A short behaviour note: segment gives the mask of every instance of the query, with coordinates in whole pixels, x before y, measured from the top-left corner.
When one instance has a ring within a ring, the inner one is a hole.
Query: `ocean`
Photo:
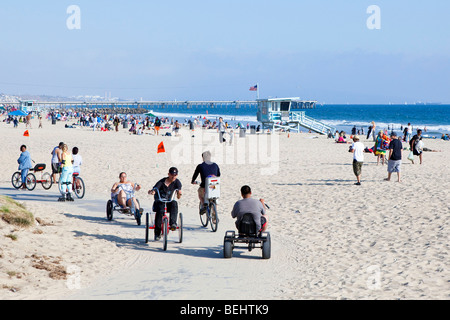
[[[358,129],[363,129],[366,134],[368,127],[373,120],[376,124],[378,129],[393,129],[400,135],[401,131],[401,127],[405,127],[410,122],[414,129],[426,129],[424,136],[440,138],[443,133],[450,133],[450,105],[436,104],[380,105],[325,105],[317,104],[316,109],[305,109],[306,115],[333,126],[348,133],[350,133],[354,125]],[[167,107],[163,109],[156,108],[153,110],[155,115],[171,117],[180,121],[188,120],[197,116],[205,117],[214,120],[220,116],[222,116],[226,122],[234,126],[239,122],[245,125],[249,123],[253,125],[257,124],[256,111],[256,107],[235,108],[225,107],[217,107],[213,109],[197,108],[195,106],[190,109],[168,109]]]

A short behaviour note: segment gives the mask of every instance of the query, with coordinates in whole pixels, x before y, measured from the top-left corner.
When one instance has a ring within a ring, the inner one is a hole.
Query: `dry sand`
[[[347,145],[336,144],[327,138],[313,134],[288,134],[235,137],[232,146],[219,144],[217,134],[197,129],[194,133],[183,128],[181,138],[130,135],[123,129],[118,132],[96,132],[86,129],[65,129],[63,122],[53,126],[44,121],[44,129],[38,129],[35,121],[28,137],[23,137],[24,125],[15,130],[12,125],[0,124],[1,150],[0,195],[8,195],[24,204],[42,222],[28,229],[19,229],[0,221],[0,299],[299,299],[446,299],[450,298],[449,234],[450,142],[438,140],[425,140],[425,146],[442,152],[424,152],[424,165],[412,164],[406,159],[408,152],[404,152],[402,183],[383,181],[387,177],[386,166],[376,165],[376,157],[366,153],[361,186],[356,186]],[[163,252],[161,242],[144,243],[145,226],[137,226],[131,217],[117,215],[113,222],[106,221],[105,208],[111,187],[121,171],[126,171],[130,180],[138,182],[145,187],[137,196],[147,212],[153,201],[145,192],[164,176],[172,164],[179,168],[184,194],[179,206],[185,217],[184,242],[178,245],[172,237],[167,252]],[[78,146],[83,159],[82,175],[87,189],[86,198],[72,203],[59,203],[57,187],[45,192],[39,184],[34,191],[15,191],[10,184],[11,175],[16,171],[20,144],[26,144],[34,160],[50,165],[50,152],[62,140],[71,147]],[[250,184],[255,198],[264,198],[271,208],[268,212],[272,242],[272,259],[261,260],[261,250],[236,250],[231,260],[222,259],[223,238],[226,231],[235,229],[230,214],[232,206],[240,198],[239,189],[244,184]],[[201,162],[201,152],[210,149],[222,170],[221,196],[219,207],[221,220],[217,234],[201,227],[197,211],[197,187],[189,184],[196,165]],[[157,146],[163,140],[167,153],[156,154]],[[16,242],[4,236],[17,235]],[[372,143],[363,139],[364,145],[371,147]]]

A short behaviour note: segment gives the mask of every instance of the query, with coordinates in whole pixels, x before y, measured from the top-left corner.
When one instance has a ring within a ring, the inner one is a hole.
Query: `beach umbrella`
[[[156,117],[153,113],[149,112],[150,113],[143,114],[146,116],[153,117],[157,118]]]
[[[0,110],[6,110],[4,106],[2,105],[0,105]]]
[[[9,115],[14,116],[26,116],[29,114],[21,110],[15,110],[17,111],[10,112]]]

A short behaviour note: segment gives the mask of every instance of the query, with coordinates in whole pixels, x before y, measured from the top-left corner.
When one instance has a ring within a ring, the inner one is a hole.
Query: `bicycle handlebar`
[[[161,198],[160,192],[159,189],[155,188],[153,188],[152,191],[156,191],[156,192],[158,196],[158,201],[165,203],[169,203],[175,201],[174,196],[175,198],[175,194],[180,190],[178,189],[176,189],[174,190],[170,200],[169,199]]]

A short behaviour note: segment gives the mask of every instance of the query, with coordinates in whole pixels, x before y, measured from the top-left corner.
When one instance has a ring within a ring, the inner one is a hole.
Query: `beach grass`
[[[8,224],[20,227],[31,227],[34,223],[34,218],[33,214],[26,209],[25,206],[15,201],[9,197],[4,196],[0,196],[0,218]]]

